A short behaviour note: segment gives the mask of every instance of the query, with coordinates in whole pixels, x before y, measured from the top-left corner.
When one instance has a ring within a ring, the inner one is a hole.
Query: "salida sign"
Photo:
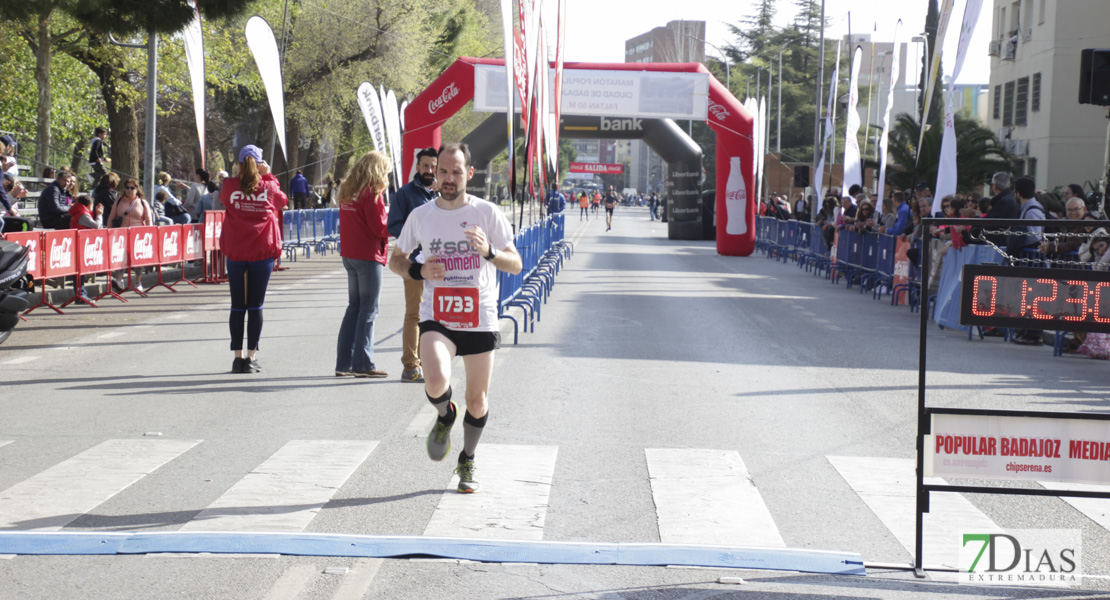
[[[571,162],[569,166],[569,172],[574,173],[612,174],[619,174],[623,173],[623,164],[595,163],[591,163]]]

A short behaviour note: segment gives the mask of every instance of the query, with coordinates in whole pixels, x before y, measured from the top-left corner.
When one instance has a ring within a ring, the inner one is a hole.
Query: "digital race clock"
[[[1110,333],[1110,273],[1098,271],[1000,266],[1002,265],[964,265],[961,294],[960,323],[964,325],[1027,329]]]

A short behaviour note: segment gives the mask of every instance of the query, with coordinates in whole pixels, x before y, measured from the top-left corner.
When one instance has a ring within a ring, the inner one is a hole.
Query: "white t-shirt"
[[[438,258],[446,268],[446,278],[441,281],[424,280],[423,293],[420,309],[420,321],[436,320],[434,306],[437,288],[476,288],[478,292],[478,326],[462,327],[441,320],[442,324],[452,330],[493,332],[498,330],[497,307],[497,269],[472,248],[465,235],[465,230],[476,224],[484,231],[491,247],[499,251],[509,246],[513,239],[510,223],[498,207],[487,201],[468,194],[468,204],[454,210],[446,210],[437,206],[434,200],[412,210],[397,240],[397,247],[408,256],[419,246],[423,249],[419,260],[426,263],[431,256]]]

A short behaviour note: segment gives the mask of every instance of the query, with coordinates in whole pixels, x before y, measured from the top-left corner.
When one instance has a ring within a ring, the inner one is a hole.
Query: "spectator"
[[[5,135],[0,137],[0,162],[3,162],[3,166],[2,171],[13,176],[18,176],[18,166],[15,154],[17,144],[11,136]]]
[[[934,203],[933,194],[928,184],[924,181],[919,181],[915,186],[914,194],[920,205],[921,204],[927,201],[929,208],[921,214],[923,218],[932,215],[937,217],[941,217],[942,213],[939,209],[934,215],[933,204]]]
[[[804,193],[798,192],[796,195],[793,210],[793,214],[798,221],[808,221],[809,210],[808,205],[805,199]]]
[[[835,226],[837,205],[836,200],[830,197],[826,197],[823,201],[822,208],[818,213],[815,224],[819,228],[827,246],[831,248],[836,230]]]
[[[206,185],[206,193],[199,198],[194,217],[194,222],[200,223],[204,223],[205,213],[210,210],[213,210],[215,199],[218,195],[219,187],[215,182],[209,181]]]
[[[153,211],[145,199],[137,181],[133,179],[127,179],[124,183],[124,192],[115,203],[109,215],[108,221],[111,227],[126,227],[146,225],[153,225]]]
[[[222,170],[217,173],[216,180],[219,189],[222,191],[224,181],[230,176],[227,171]],[[220,194],[215,194],[213,197],[213,201],[212,210],[219,211],[226,210],[220,198]]]
[[[1037,192],[1035,195],[1036,200],[1041,204],[1049,218],[1061,219],[1066,218],[1066,212],[1065,201],[1061,201],[1054,193],[1048,192]]]
[[[56,170],[53,168],[48,166],[43,169],[41,177],[43,179],[54,179],[56,176]]]
[[[894,226],[897,221],[897,216],[895,212],[893,200],[890,196],[882,200],[882,210],[877,220],[879,232],[883,232]]]
[[[874,206],[867,200],[861,200],[857,207],[856,217],[854,221],[846,225],[845,229],[848,231],[854,231],[863,234],[873,231],[876,227],[876,219]]]
[[[854,221],[859,208],[853,204],[853,198],[849,196],[844,196],[841,200],[841,210],[836,220],[836,225],[837,229],[843,229]]]
[[[208,194],[207,185],[210,179],[210,175],[206,170],[197,168],[192,177],[193,182],[190,186],[185,200],[183,203],[183,209],[190,215],[197,213],[197,204],[201,196]]]
[[[171,224],[188,224],[191,220],[190,213],[186,211],[181,201],[170,191],[169,186],[173,180],[167,172],[160,172],[157,177],[157,184],[154,189],[156,205],[153,207],[156,213],[162,213],[157,216],[168,218]],[[165,192],[165,199],[160,201],[158,197],[158,192]]]
[[[912,227],[912,209],[905,200],[905,194],[900,191],[894,191],[891,196],[894,205],[894,209],[896,217],[893,226],[881,228],[880,232],[897,236],[906,234]]]
[[[1045,220],[1045,210],[1035,198],[1036,192],[1034,179],[1029,176],[1021,176],[1014,183],[1014,188],[1017,198],[1021,200],[1020,220]],[[1043,225],[1028,225],[1019,227],[1007,236],[1007,251],[1011,256],[1020,257],[1025,250],[1031,248],[1035,249],[1042,243]],[[1041,330],[1017,330],[1011,340],[1015,343],[1026,345],[1041,345],[1043,334]]]
[[[3,184],[0,188],[0,233],[30,231],[34,227],[29,219],[21,217],[18,208],[18,202],[26,197],[28,193],[26,189],[18,179],[10,174],[6,173],[3,176]]]
[[[336,197],[338,189],[338,182],[335,181],[329,176],[326,181],[325,189],[322,198],[323,207],[333,207],[337,206],[336,201]]]
[[[93,171],[92,175],[94,181],[99,181],[103,176],[107,174],[106,164],[110,162],[105,156],[105,152],[104,141],[107,135],[107,129],[103,127],[97,127],[94,133],[94,137],[90,142],[90,149],[88,161]]]
[[[648,205],[650,213],[651,218],[652,222],[658,218],[658,207],[659,201],[657,193],[653,191],[649,196]]]
[[[152,204],[154,224],[160,226],[173,224],[173,220],[166,216],[165,211],[167,204],[167,200],[169,195],[165,189],[159,189],[155,195],[155,202]]]
[[[38,204],[39,219],[43,228],[57,230],[68,229],[70,221],[67,199],[71,173],[66,169],[57,170],[55,181],[48,185],[40,194]]]
[[[1053,259],[1062,260],[1065,255],[1073,252],[1078,253],[1080,247],[1089,242],[1089,229],[1080,222],[1087,216],[1085,203],[1082,198],[1072,197],[1065,203],[1065,220],[1061,225],[1053,227],[1054,233],[1063,234],[1054,236],[1050,239],[1045,239],[1039,246],[1040,251]]]
[[[310,190],[308,182],[300,170],[298,170],[290,182],[290,188],[293,198],[294,209],[301,210],[305,209]]]
[[[988,214],[992,207],[991,198],[987,197],[983,197],[978,200],[978,217],[985,218]]]
[[[1074,197],[1078,198],[1085,201],[1085,195],[1082,186],[1075,183],[1067,185],[1063,191],[1063,200],[1065,203]]]
[[[99,207],[103,207],[103,214],[110,215],[113,207],[119,196],[117,189],[119,182],[119,177],[117,173],[112,172],[103,176],[96,187],[92,191],[92,196],[95,206]]]
[[[1088,235],[1086,241],[1077,248],[1078,259],[1084,263],[1097,263],[1105,252],[1105,247],[1100,247],[1098,242],[1103,241],[1110,235],[1105,228],[1086,225],[1083,229]],[[1084,216],[1084,220],[1096,220],[1096,216],[1089,212]]]
[[[87,195],[79,195],[74,203],[70,208],[68,212],[71,218],[70,229],[99,229],[103,228],[103,215],[104,205],[97,205],[93,208],[93,201],[91,197]]]
[[[551,183],[551,189],[547,195],[546,204],[546,210],[548,215],[552,215],[558,213],[562,213],[565,208],[566,202],[566,197],[559,191],[556,183]]]

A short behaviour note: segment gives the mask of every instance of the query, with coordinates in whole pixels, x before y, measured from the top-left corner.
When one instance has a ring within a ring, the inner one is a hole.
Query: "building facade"
[[[1050,190],[1074,183],[1097,182],[1104,172],[1107,137],[1107,107],[1079,104],[1080,58],[1083,48],[1110,48],[1110,3],[1105,0],[994,0],[990,17],[992,26],[989,125],[1015,159],[1015,173],[1034,175],[1038,189]]]

